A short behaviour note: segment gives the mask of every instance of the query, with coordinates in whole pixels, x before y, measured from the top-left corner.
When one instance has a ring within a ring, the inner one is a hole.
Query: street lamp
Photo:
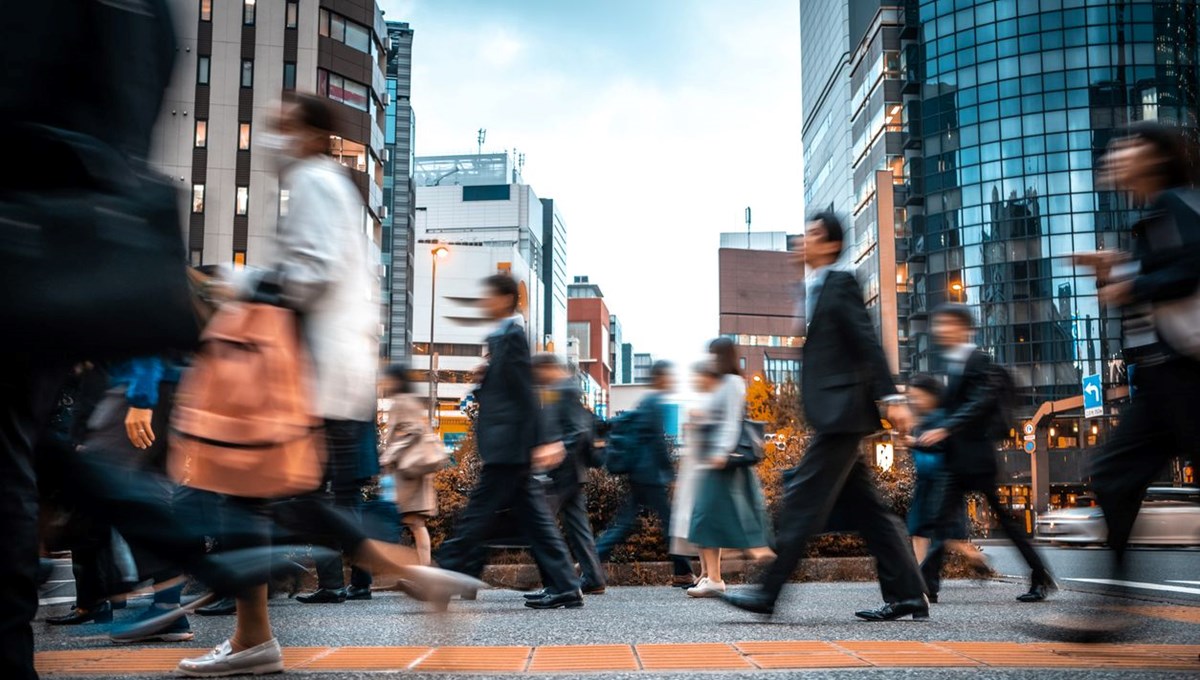
[[[439,244],[431,249],[432,268],[431,291],[430,334],[428,351],[429,359],[430,398],[429,405],[429,422],[431,427],[435,429],[439,426],[436,422],[438,377],[437,372],[438,357],[434,350],[436,311],[436,291],[437,269],[438,260],[447,257],[450,251],[446,246]]]
[[[951,284],[951,289],[955,294],[955,298],[956,302],[962,303],[963,286],[961,282],[956,281]]]

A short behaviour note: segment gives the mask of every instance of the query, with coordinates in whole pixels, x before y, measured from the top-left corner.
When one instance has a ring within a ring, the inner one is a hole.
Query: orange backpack
[[[272,498],[291,496],[315,490],[324,478],[324,443],[320,428],[321,420],[313,414],[310,369],[294,311],[257,302],[225,305],[212,318],[201,337],[201,348],[178,388],[171,427],[169,471],[177,481],[186,486],[239,497]]]

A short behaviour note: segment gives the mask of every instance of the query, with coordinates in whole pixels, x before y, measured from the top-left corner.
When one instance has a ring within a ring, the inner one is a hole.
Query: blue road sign
[[[1033,454],[1036,449],[1036,445],[1035,441],[1028,441],[1024,442],[1024,451],[1029,454]]]
[[[1084,414],[1085,418],[1091,418],[1103,415],[1103,403],[1104,401],[1102,379],[1100,374],[1087,375],[1083,379],[1083,388]]]

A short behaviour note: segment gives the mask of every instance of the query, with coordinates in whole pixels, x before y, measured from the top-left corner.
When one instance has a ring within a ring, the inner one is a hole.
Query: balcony
[[[908,150],[920,150],[922,146],[923,127],[922,120],[922,102],[917,98],[905,104],[903,124],[904,131],[903,136],[903,149]]]
[[[923,80],[923,70],[920,49],[920,45],[913,43],[905,46],[901,53],[902,94],[918,94]]]

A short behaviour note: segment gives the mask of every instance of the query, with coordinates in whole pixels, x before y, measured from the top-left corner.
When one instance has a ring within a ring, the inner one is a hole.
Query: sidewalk
[[[369,602],[306,606],[289,600],[273,600],[272,614],[289,670],[331,677],[359,677],[363,672],[399,671],[411,679],[424,673],[478,677],[519,673],[622,674],[632,677],[694,677],[697,672],[733,672],[739,677],[784,677],[789,670],[808,669],[887,675],[915,668],[967,671],[1012,669],[1013,677],[1092,677],[1097,671],[1120,671],[1123,679],[1144,670],[1159,678],[1200,674],[1200,608],[1140,602],[1129,612],[1138,618],[1139,641],[1135,644],[1107,645],[1049,644],[1025,636],[1018,624],[1036,615],[1074,611],[1095,601],[1077,592],[1063,592],[1050,602],[1028,606],[1012,600],[1022,589],[1020,584],[994,581],[981,584],[950,582],[927,622],[865,623],[853,619],[854,609],[875,605],[879,595],[874,584],[834,583],[793,586],[777,620],[766,624],[714,601],[689,600],[678,590],[663,588],[613,588],[605,595],[590,597],[584,609],[549,612],[524,610],[518,593],[488,590],[475,602],[454,603],[448,615],[427,614],[418,603],[386,593]],[[103,677],[160,676],[171,671],[180,658],[197,654],[220,642],[232,629],[232,619],[191,618],[197,640],[182,646],[115,647],[99,636],[99,628],[62,631],[35,624],[39,646],[38,667],[48,677]]]

